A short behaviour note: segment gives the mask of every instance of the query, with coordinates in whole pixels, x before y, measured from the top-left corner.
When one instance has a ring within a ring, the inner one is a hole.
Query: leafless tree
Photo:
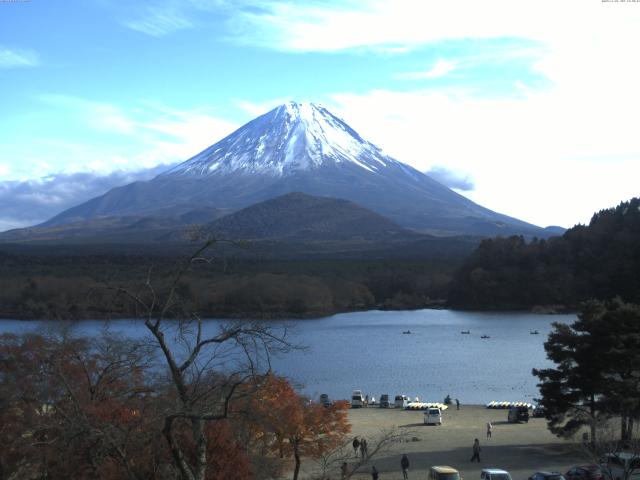
[[[580,433],[582,437],[581,442],[577,442],[579,453],[587,462],[599,465],[606,478],[610,480],[629,480],[632,476],[640,474],[640,433],[637,426],[626,433],[624,440],[621,439],[620,428],[620,416],[602,414],[590,427],[590,431],[596,430],[596,441],[591,441],[586,431]]]
[[[331,479],[333,474],[337,478],[341,478],[340,467],[343,463],[347,463],[348,467],[345,478],[350,478],[357,473],[362,472],[366,466],[370,465],[372,461],[385,455],[391,452],[397,444],[408,441],[415,436],[415,432],[411,430],[397,428],[383,429],[371,439],[367,439],[368,445],[368,455],[359,457],[354,463],[353,451],[351,439],[347,440],[337,448],[330,451],[315,460],[315,467],[312,476],[313,480],[326,480]]]
[[[206,252],[217,242],[209,240],[183,263],[177,269],[167,288],[155,288],[150,269],[142,291],[136,292],[120,287],[109,287],[134,303],[154,346],[159,350],[161,362],[168,372],[168,379],[174,400],[163,413],[163,434],[182,480],[204,480],[210,463],[206,425],[227,418],[230,414],[230,406],[241,390],[246,395],[248,390],[237,388],[271,369],[271,359],[274,354],[287,352],[294,346],[288,341],[286,328],[258,322],[227,322],[205,323],[199,315],[186,309],[179,292],[181,282],[186,273],[199,263],[209,263],[211,259]]]

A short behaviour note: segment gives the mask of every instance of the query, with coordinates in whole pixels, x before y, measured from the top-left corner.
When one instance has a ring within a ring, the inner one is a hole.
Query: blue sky
[[[367,138],[398,159],[425,171],[435,172],[481,205],[541,225],[586,223],[593,212],[639,194],[635,179],[640,171],[640,138],[637,128],[640,105],[640,74],[636,49],[640,41],[640,3],[613,4],[599,0],[430,2],[419,0],[328,1],[230,0],[37,0],[0,2],[0,229],[31,224],[120,182],[151,174],[145,170],[186,159],[254,117],[287,100],[321,102]]]

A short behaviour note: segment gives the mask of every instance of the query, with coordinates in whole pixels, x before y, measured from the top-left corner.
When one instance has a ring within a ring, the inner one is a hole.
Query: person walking
[[[354,455],[357,459],[358,455],[358,450],[360,446],[360,442],[358,438],[359,437],[354,437],[352,444],[354,451]]]
[[[456,409],[459,410],[460,410],[460,402],[458,398],[456,398],[455,401],[456,405]]]
[[[368,446],[367,442],[365,438],[362,438],[360,441],[360,446],[362,459],[364,459],[368,458]]]
[[[379,474],[375,466],[372,466],[372,473],[371,471],[372,480],[379,480]]]
[[[344,480],[347,478],[347,474],[348,468],[347,462],[343,462],[340,468],[341,472],[341,479]]]
[[[476,459],[479,464],[480,462],[480,454],[481,448],[479,442],[480,441],[476,438],[474,441],[472,448],[473,450],[473,454],[470,461],[472,462]]]
[[[488,422],[486,428],[487,426],[486,435],[487,439],[493,438],[492,437],[492,426],[491,422]]]
[[[410,464],[409,460],[406,454],[403,454],[402,458],[401,459],[401,466],[404,480],[408,480],[408,471]]]

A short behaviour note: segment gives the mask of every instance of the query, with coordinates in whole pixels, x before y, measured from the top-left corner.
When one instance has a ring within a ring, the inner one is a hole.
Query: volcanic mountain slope
[[[310,196],[299,192],[295,192],[251,206],[219,219],[212,224],[210,229],[217,237],[224,238],[250,240],[309,241],[335,241],[356,240],[379,241],[416,239],[420,236],[395,224],[382,216],[346,200]]]
[[[519,220],[489,210],[474,203],[413,168],[386,155],[377,147],[361,138],[351,127],[324,108],[314,104],[300,104],[292,102],[281,106],[255,119],[196,156],[147,182],[137,182],[117,188],[60,214],[42,225],[52,226],[100,217],[127,216],[165,216],[168,210],[174,215],[197,208],[212,207],[234,211],[265,200],[293,192],[349,200],[384,216],[401,226],[439,235],[502,235],[517,234],[549,236],[543,229]]]

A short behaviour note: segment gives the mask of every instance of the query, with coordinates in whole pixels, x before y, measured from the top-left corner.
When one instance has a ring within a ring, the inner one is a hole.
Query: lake
[[[315,397],[326,392],[333,398],[348,398],[354,388],[377,398],[383,393],[416,396],[425,401],[442,401],[447,393],[463,403],[476,404],[492,401],[530,401],[537,396],[537,378],[531,375],[532,368],[543,368],[552,364],[546,358],[543,346],[553,322],[572,323],[576,315],[546,315],[526,313],[496,313],[441,310],[420,310],[416,311],[371,311],[339,314],[324,318],[309,320],[288,320],[281,322],[293,328],[293,341],[310,347],[307,352],[296,351],[273,361],[274,370],[298,383],[306,394]],[[11,320],[0,320],[0,332],[20,332],[33,331],[43,326],[43,322],[23,322]],[[110,322],[110,329],[132,336],[141,336],[145,328],[136,321],[121,320]],[[96,333],[106,325],[104,321],[82,321],[76,327],[79,333],[88,334]],[[215,327],[217,320],[209,320],[209,328]],[[539,330],[538,336],[529,333],[533,330]],[[464,330],[469,330],[470,334],[460,334]],[[482,334],[491,337],[482,340]],[[412,334],[402,334],[409,329]]]

